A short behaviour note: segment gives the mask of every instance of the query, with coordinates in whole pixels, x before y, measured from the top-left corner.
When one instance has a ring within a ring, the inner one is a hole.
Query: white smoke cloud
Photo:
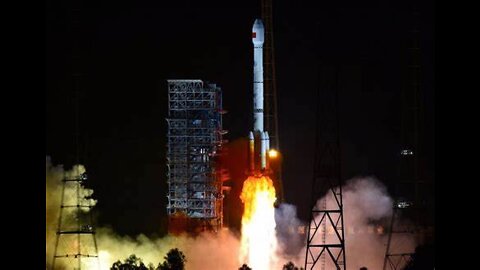
[[[60,209],[62,202],[63,179],[74,179],[87,171],[83,165],[74,165],[71,170],[65,171],[62,165],[53,165],[50,157],[48,155],[46,158],[46,265],[49,269],[53,261],[57,229],[60,215]],[[63,197],[63,205],[89,205],[93,207],[97,201],[91,198],[93,190],[85,188],[83,185],[80,185],[77,191],[76,182],[66,182]],[[76,208],[68,208],[63,208],[61,224],[62,224],[62,230],[73,230],[78,229],[77,220]],[[62,235],[62,239],[60,239],[57,252],[62,255],[68,253],[75,248],[76,242],[67,243],[72,236],[67,235]],[[57,260],[56,268],[65,267],[66,260]],[[90,208],[82,207],[81,209],[84,214],[89,212]],[[86,238],[82,238],[80,243],[85,243]]]
[[[110,269],[111,265],[118,260],[122,261],[132,254],[136,254],[147,266],[150,262],[155,266],[162,262],[164,257],[171,248],[178,248],[186,255],[186,269],[191,270],[214,269],[238,269],[242,263],[238,261],[239,255],[240,242],[239,237],[227,229],[216,234],[204,233],[195,237],[186,235],[178,236],[168,236],[161,238],[151,239],[144,235],[140,235],[134,238],[118,235],[112,230],[108,228],[97,228],[97,240],[101,269]],[[376,179],[372,177],[350,179],[343,188],[344,216],[345,228],[347,264],[349,269],[358,269],[363,266],[373,269],[381,269],[385,252],[387,235],[378,230],[386,226],[392,211],[392,201],[383,185]],[[300,221],[297,217],[295,205],[281,204],[275,211],[276,229],[280,247],[277,254],[278,258],[275,269],[281,269],[288,261],[292,261],[296,266],[303,266],[305,258],[306,229],[302,234],[301,230],[308,223]],[[86,171],[82,165],[75,166],[69,171],[64,171],[62,165],[53,166],[50,157],[46,157],[46,211],[47,221],[46,242],[47,268],[50,264],[52,259],[59,213],[63,177],[74,177]],[[89,198],[94,191],[82,187],[81,196],[85,203],[96,204],[95,200]],[[404,251],[411,252],[415,248],[415,243],[412,237],[402,239]],[[66,204],[71,200],[73,195],[69,195],[66,199]],[[331,203],[332,198],[327,196],[327,202]]]
[[[299,229],[301,229],[305,222],[301,222],[297,217],[297,213],[296,206],[285,203],[281,203],[275,211],[275,216],[277,236],[280,245],[279,249],[279,253],[282,257],[286,257],[298,254],[304,245],[304,240],[299,235]]]
[[[382,269],[386,246],[387,234],[381,234],[380,227],[388,225],[384,222],[392,213],[393,200],[390,198],[384,185],[376,179],[372,177],[366,178],[355,178],[347,182],[343,190],[344,208],[344,220],[346,231],[345,238],[347,263],[349,268],[354,269],[360,269],[360,267],[366,267],[369,269]]]
[[[97,238],[99,245],[99,251],[102,269],[108,269],[115,261],[120,260],[122,261],[130,255],[135,254],[142,259],[146,266],[151,263],[155,266],[162,262],[164,257],[170,249],[177,248],[185,254],[186,258],[186,269],[192,270],[213,269],[238,269],[239,265],[238,259],[239,239],[227,229],[223,230],[216,234],[210,233],[203,233],[195,237],[185,235],[177,236],[168,236],[157,239],[150,239],[144,235],[140,235],[135,238],[125,237],[121,237],[117,235],[110,229],[102,228],[97,230]]]
[[[392,213],[393,200],[389,195],[385,186],[374,177],[360,177],[349,180],[342,186],[346,251],[347,269],[359,269],[364,266],[370,269],[382,269],[388,236],[386,229],[389,224]],[[280,243],[279,262],[275,269],[280,269],[286,262],[291,261],[298,267],[304,267],[306,251],[306,241],[308,226],[307,222],[302,222],[297,218],[295,205],[283,204],[276,210],[277,234]],[[413,235],[396,235],[396,251],[403,252],[413,252],[416,244]],[[317,201],[317,207],[321,207],[325,202],[331,210],[334,205],[334,196],[330,193]],[[332,243],[336,237],[332,228],[327,228],[326,241]],[[398,219],[394,226],[398,228],[399,224],[409,224],[407,220]],[[318,232],[313,242],[321,242],[322,233]],[[329,259],[325,259],[327,269],[333,269]],[[319,215],[315,219],[319,222]],[[304,231],[298,230],[303,227]]]
[[[59,165],[54,167],[51,162],[51,158],[47,156],[46,159],[46,262],[47,266],[49,266],[53,257],[53,251],[55,243],[55,235],[58,219],[60,203],[60,196],[62,187],[61,182],[63,175],[63,166]]]
[[[186,268],[190,270],[213,269],[239,269],[238,255],[240,243],[239,238],[227,229],[216,234],[204,233],[194,237],[185,235],[179,236],[168,236],[156,239],[151,239],[141,234],[134,238],[118,235],[112,230],[108,228],[96,228],[96,237],[101,269],[108,270],[114,262],[128,258],[132,254],[136,254],[147,266],[150,262],[155,266],[164,261],[164,257],[171,248],[178,248],[185,254],[187,259]],[[86,172],[84,165],[75,165],[70,171],[65,171],[62,165],[53,165],[50,157],[46,156],[46,263],[47,269],[51,268],[54,252],[57,226],[59,217],[63,184],[62,179],[72,179]],[[77,190],[73,185],[65,187],[64,205],[72,205],[77,203]],[[62,215],[62,228],[76,228],[75,211],[65,211]],[[80,204],[89,204],[93,206],[98,202],[91,198],[93,190],[82,187],[79,189],[80,199]],[[93,260],[84,260],[82,269],[98,269],[98,264]],[[56,268],[61,269],[66,266],[65,262],[57,259]],[[67,238],[62,242],[68,242]]]
[[[346,259],[348,269],[359,269],[364,266],[370,269],[382,269],[385,254],[388,234],[385,229],[388,225],[392,212],[393,200],[389,195],[385,186],[374,177],[359,177],[347,181],[342,190],[343,200],[343,212],[345,233]],[[396,248],[405,252],[413,252],[415,247],[415,241],[413,236],[407,235],[401,235],[401,247]],[[322,207],[326,198],[326,204],[328,208],[332,209],[334,202],[334,196],[330,193],[317,201],[317,207]],[[303,265],[306,252],[306,246],[298,255],[294,262],[299,265]],[[327,227],[326,241],[330,243],[336,239],[332,228]],[[322,233],[315,236],[314,241],[318,243],[321,242]],[[326,269],[333,267],[327,263],[331,260],[326,259]],[[398,219],[397,223],[405,223],[406,221]],[[306,238],[299,235],[304,242]],[[317,222],[319,218],[317,215]]]

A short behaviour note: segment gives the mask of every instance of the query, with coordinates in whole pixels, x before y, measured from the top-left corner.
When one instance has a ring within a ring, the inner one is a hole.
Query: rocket
[[[252,28],[252,40],[254,52],[253,81],[253,131],[250,131],[249,136],[249,168],[252,173],[266,173],[268,159],[267,154],[270,147],[268,132],[264,130],[264,96],[263,73],[263,55],[264,33],[264,26],[262,20],[256,19]]]

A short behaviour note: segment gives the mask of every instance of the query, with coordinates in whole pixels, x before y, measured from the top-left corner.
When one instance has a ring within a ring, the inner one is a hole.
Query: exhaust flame
[[[277,241],[275,231],[275,212],[274,203],[276,199],[275,192],[275,188],[272,180],[266,176],[257,177],[251,176],[245,180],[240,198],[244,205],[244,212],[242,218],[242,231],[240,251],[240,263],[247,263],[252,269],[261,270],[271,269],[276,262]]]

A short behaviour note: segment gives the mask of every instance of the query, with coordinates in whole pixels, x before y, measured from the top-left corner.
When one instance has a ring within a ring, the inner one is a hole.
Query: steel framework
[[[98,249],[95,234],[95,230],[92,224],[93,221],[91,208],[93,207],[89,200],[82,192],[82,185],[88,176],[84,173],[73,177],[64,176],[62,180],[63,184],[62,190],[60,212],[58,223],[54,254],[52,265],[52,270],[55,270],[58,265],[56,260],[63,260],[62,264],[58,269],[65,269],[65,267],[72,267],[66,269],[73,269],[78,270],[83,269],[100,269],[100,263],[98,257]]]
[[[65,174],[62,180],[62,190],[60,212],[58,221],[52,266],[52,270],[58,269],[100,269],[100,262],[98,256],[98,249],[96,239],[91,208],[93,207],[89,198],[83,192],[83,185],[87,179],[87,174],[74,171],[74,175],[69,174]],[[82,155],[85,160],[85,152],[81,152],[80,134],[80,103],[81,81],[83,71],[82,66],[81,34],[83,30],[80,23],[81,19],[82,4],[82,0],[76,0],[71,3],[70,11],[72,40],[71,60],[72,62],[72,76],[74,100],[74,125],[75,152],[76,164],[80,164],[80,158]],[[60,268],[58,262],[61,261]],[[78,167],[74,166],[74,170]]]
[[[167,144],[167,159],[168,197],[167,211],[169,218],[169,227],[173,226],[175,218],[181,218],[186,219],[188,231],[198,231],[211,230],[216,231],[223,226],[223,204],[222,183],[216,158],[223,143],[222,136],[227,132],[222,129],[222,90],[214,84],[209,84],[199,80],[168,80],[169,111],[167,121],[168,125]]]
[[[277,94],[275,68],[274,45],[273,26],[273,13],[272,0],[261,0],[261,7],[262,19],[265,24],[264,62],[264,104],[265,109],[264,113],[265,119],[265,128],[269,133],[271,148],[280,150],[278,126]],[[277,198],[284,202],[284,198],[281,163],[273,178],[277,192]]]
[[[265,24],[264,62],[264,87],[265,109],[264,116],[265,114],[265,129],[269,131],[270,143],[272,148],[279,149],[278,129],[277,106],[276,84],[275,75],[275,64],[273,40],[272,4],[272,0],[261,0],[262,10],[262,19]]]
[[[315,154],[314,172],[312,184],[312,208],[309,225],[307,233],[307,245],[305,261],[305,269],[313,269],[321,258],[321,269],[325,269],[325,267],[337,269],[346,269],[344,228],[342,190],[340,172],[340,150],[338,118],[338,70],[326,70],[322,74],[323,79],[317,93],[317,110]],[[324,197],[321,201],[317,202],[317,199]]]
[[[420,172],[420,163],[421,149],[419,141],[419,130],[421,126],[419,123],[422,113],[420,83],[420,54],[418,20],[418,12],[413,5],[413,29],[410,42],[408,45],[409,52],[407,81],[409,84],[402,88],[401,112],[401,136],[402,148],[400,152],[400,158],[399,169],[400,181],[394,186],[394,193],[395,201],[389,227],[387,245],[384,260],[383,270],[394,270],[401,269],[411,262],[414,254],[414,250],[406,250],[402,246],[402,240],[404,236],[414,237],[418,242],[422,242],[422,238],[427,235],[427,218],[428,214],[427,210],[431,203],[427,192],[431,188],[430,183],[422,180],[422,176]],[[408,225],[402,224],[397,224],[401,218],[405,218],[411,221]]]

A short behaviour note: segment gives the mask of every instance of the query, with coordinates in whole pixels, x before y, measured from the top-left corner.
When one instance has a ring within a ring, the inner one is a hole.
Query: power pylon
[[[342,186],[340,171],[340,149],[338,111],[338,69],[322,71],[321,82],[317,93],[316,134],[314,172],[312,184],[312,207],[307,235],[307,245],[305,261],[305,269],[314,269],[320,259],[321,270],[327,268],[346,269],[345,245],[343,211]],[[316,199],[324,197],[318,204]]]
[[[400,180],[394,187],[394,192],[395,202],[393,206],[393,211],[389,226],[387,245],[384,260],[383,270],[393,270],[402,269],[412,261],[415,250],[410,250],[402,245],[406,238],[415,239],[418,245],[420,244],[427,231],[427,210],[430,203],[427,194],[429,183],[423,180],[423,176],[421,173],[420,158],[422,154],[419,137],[420,121],[422,113],[420,83],[420,51],[418,22],[419,14],[414,5],[413,12],[413,29],[410,41],[408,45],[409,52],[408,63],[408,73],[406,79],[408,83],[402,90],[401,97],[401,136],[402,148],[399,152],[400,156],[399,170]],[[408,219],[408,223],[398,224],[401,219]]]
[[[74,172],[73,176],[65,175],[62,180],[63,184],[61,198],[60,213],[58,223],[54,254],[52,266],[52,270],[59,266],[58,260],[62,260],[60,269],[72,269],[79,270],[83,268],[89,269],[100,269],[100,263],[98,257],[98,250],[95,235],[95,230],[92,224],[93,219],[91,209],[93,206],[84,189],[82,184],[87,180],[87,174]],[[78,168],[77,164],[74,168]]]
[[[81,58],[81,27],[80,22],[81,0],[71,1],[72,6],[70,10],[72,43],[72,77],[74,108],[74,132],[76,165],[73,168],[73,173],[66,173],[62,180],[62,189],[60,211],[57,228],[52,269],[53,270],[60,266],[60,269],[100,269],[100,262],[98,256],[98,250],[93,223],[93,218],[91,209],[93,206],[86,190],[83,185],[87,179],[87,174],[80,170],[80,158],[81,154],[80,133],[80,100],[82,67]]]

